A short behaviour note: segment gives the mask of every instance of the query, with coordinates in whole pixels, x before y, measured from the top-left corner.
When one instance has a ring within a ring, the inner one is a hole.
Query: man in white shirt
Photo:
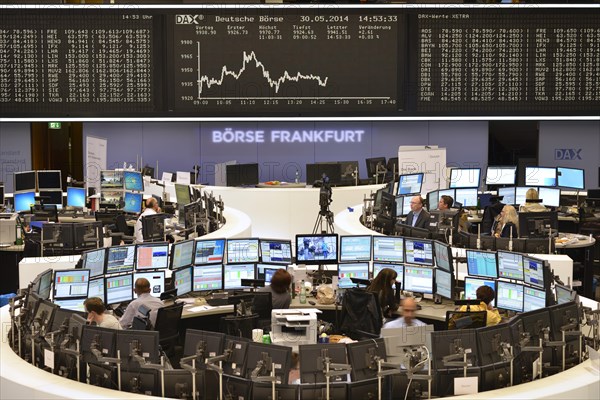
[[[106,313],[106,308],[101,298],[95,297],[85,299],[84,303],[84,307],[88,314],[87,319],[88,323],[94,322],[97,326],[105,328],[115,329],[120,330],[121,326],[118,319],[112,315]]]
[[[413,297],[408,297],[401,301],[402,312],[403,316],[391,321],[384,324],[382,328],[402,328],[416,326],[422,326],[427,325],[414,317],[417,309],[417,305]]]
[[[127,307],[120,320],[121,327],[124,329],[129,329],[135,316],[141,317],[145,317],[144,312],[150,309],[149,316],[150,321],[153,327],[156,323],[157,309],[164,307],[164,303],[158,298],[151,296],[150,291],[150,282],[145,278],[138,278],[135,282],[135,286],[134,290],[138,297],[138,298],[132,301]]]
[[[142,224],[142,218],[148,215],[153,215],[159,213],[160,209],[158,205],[158,201],[153,197],[146,200],[146,207],[140,215],[137,220],[135,226],[135,243],[143,243]]]

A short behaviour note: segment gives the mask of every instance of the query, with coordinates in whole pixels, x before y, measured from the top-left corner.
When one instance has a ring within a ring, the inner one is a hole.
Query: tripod
[[[318,214],[315,223],[312,233],[314,234],[323,233],[334,233],[334,228],[333,224],[334,220],[333,212],[330,211],[328,205],[325,209],[321,209]]]

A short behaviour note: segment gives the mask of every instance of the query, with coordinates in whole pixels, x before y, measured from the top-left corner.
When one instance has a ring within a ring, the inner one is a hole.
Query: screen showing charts
[[[86,188],[67,187],[67,206],[81,208],[85,207],[86,193]]]
[[[215,239],[211,240],[202,240],[196,241],[194,264],[198,265],[203,264],[208,264],[221,263],[223,262],[225,246],[225,239]]]
[[[140,193],[125,192],[124,196],[124,200],[123,211],[130,213],[140,213],[142,205],[142,194]]]
[[[405,238],[405,257],[406,263],[434,266],[433,250],[433,246],[432,241],[428,240],[411,239]]]
[[[154,271],[138,272],[134,273],[134,285],[138,278],[144,278],[148,280],[150,284],[150,294],[151,296],[159,298],[164,291],[165,285],[165,271]],[[134,292],[134,298],[139,297]]]
[[[546,307],[546,292],[543,290],[528,287],[524,287],[524,306],[523,311],[526,312],[544,308]]]
[[[340,236],[340,262],[349,261],[371,261],[372,236],[368,235],[363,236]]]
[[[137,245],[136,254],[136,270],[153,269],[164,269],[168,267],[168,258],[169,252],[168,243],[149,243],[147,244],[141,244]]]
[[[407,265],[404,269],[404,290],[413,292],[429,294],[433,294],[433,268],[409,266]]]
[[[242,288],[241,281],[243,279],[255,279],[255,264],[235,264],[233,265],[224,265],[224,289],[227,290],[234,289],[238,289]]]
[[[464,299],[469,300],[476,300],[477,298],[476,292],[478,288],[484,285],[488,286],[496,292],[496,285],[494,279],[484,279],[469,277],[465,277],[464,281],[465,283],[464,295]],[[495,298],[492,303],[492,305],[495,306]]]
[[[101,171],[100,176],[100,184],[102,189],[106,189],[110,188],[115,189],[123,189],[123,175],[122,171],[107,170],[105,171]]]
[[[437,267],[449,272],[453,272],[453,267],[451,263],[452,262],[451,257],[451,247],[444,243],[438,241],[434,241],[434,246],[436,265]]]
[[[424,173],[416,173],[414,174],[400,175],[399,180],[397,195],[403,195],[420,194],[422,186]]]
[[[108,247],[106,274],[129,272],[133,271],[135,260],[135,253],[136,245],[127,245],[123,246]]]
[[[125,190],[136,191],[140,191],[140,192],[144,191],[144,187],[143,183],[142,174],[136,171],[124,171],[124,178],[123,176]]]
[[[127,301],[131,301],[133,298],[133,278],[132,274],[124,274],[126,275],[121,275],[109,277],[106,278],[105,286],[106,294],[106,304],[115,304]]]
[[[280,270],[280,266],[271,264],[257,264],[256,267],[256,279],[262,279],[265,281],[265,285],[269,285],[274,274],[279,268]]]
[[[539,260],[523,256],[524,282],[535,286],[543,288],[544,286],[544,273],[543,268],[544,264],[542,260]]]
[[[89,282],[88,298],[94,297],[98,297],[105,301],[105,278],[103,277],[97,277],[99,278],[91,279]]]
[[[542,199],[542,203],[546,206],[551,207],[560,207],[560,200],[561,190],[557,188],[540,187],[538,193],[540,199]]]
[[[30,211],[31,206],[35,204],[35,192],[30,192],[14,193],[14,201],[15,211],[18,212],[26,211]]]
[[[350,263],[348,264],[339,264],[338,269],[338,287],[342,289],[356,287],[357,285],[352,282],[350,278],[355,278],[359,279],[368,280],[369,278],[369,263]]]
[[[478,188],[461,188],[455,190],[455,194],[454,201],[462,204],[463,207],[476,207],[478,203]]]
[[[174,271],[172,276],[173,286],[177,291],[177,297],[188,293],[192,291],[193,287],[193,267],[186,267]]]
[[[56,271],[54,281],[54,294],[53,298],[70,298],[87,297],[89,284],[90,272],[89,270],[81,269],[77,269],[73,270]]]
[[[497,251],[498,269],[498,276],[501,278],[523,281],[524,276],[523,271],[523,258],[522,254],[502,251]]]
[[[194,266],[193,271],[193,291],[204,291],[223,290],[223,267],[220,263],[216,265],[212,265]]]
[[[83,253],[82,256],[83,261],[82,266],[83,269],[89,269],[91,278],[104,274],[105,265],[106,257],[106,251],[105,247],[100,249],[94,250]]]
[[[450,183],[449,188],[478,188],[480,181],[480,168],[451,168]]]
[[[288,265],[292,263],[292,250],[291,241],[282,240],[278,240],[260,239],[260,244],[261,256],[262,262],[269,263],[273,263],[277,264]]]
[[[188,240],[174,243],[171,250],[172,256],[171,265],[171,269],[175,270],[176,269],[192,265],[193,263],[194,252],[195,244],[195,240]]]
[[[486,185],[514,185],[516,181],[516,174],[517,166],[488,166],[486,174]]]
[[[85,313],[86,311],[84,305],[84,299],[79,298],[77,299],[65,298],[67,299],[59,299],[53,300],[53,303],[63,309],[80,312]]]
[[[526,167],[525,174],[525,186],[542,186],[551,187],[556,186],[557,174],[556,168],[540,167]]]
[[[404,238],[400,237],[386,236],[373,236],[373,261],[402,263],[404,260]]]
[[[576,294],[577,293],[567,287],[564,287],[559,285],[555,285],[556,300],[557,304],[564,304],[574,300]]]
[[[584,171],[583,169],[568,168],[562,167],[557,167],[557,182],[558,186],[562,187],[582,190],[585,188]]]
[[[510,204],[508,205],[517,204],[519,203],[516,203],[515,191],[516,187],[504,187],[498,189],[498,195],[503,197],[502,202],[505,204]]]
[[[435,269],[435,278],[436,294],[443,297],[448,299],[452,299],[452,294],[453,290],[452,283],[452,274],[447,271],[439,269]]]
[[[297,255],[296,260],[298,264],[337,263],[338,256],[337,235],[296,235],[296,243]]]
[[[259,262],[259,239],[227,239],[227,259],[228,263],[254,263]]]
[[[466,250],[468,274],[474,276],[497,278],[498,274],[497,269],[496,253],[494,252],[479,251],[473,250]]]
[[[396,281],[401,283],[401,287],[403,288],[404,287],[403,283],[404,277],[404,265],[398,264],[376,263],[377,262],[373,263],[373,278],[375,278],[379,273],[382,269],[387,268],[395,270],[397,274]]]
[[[497,299],[496,306],[499,308],[518,312],[522,312],[523,310],[524,289],[522,284],[518,284],[501,281],[497,281]]]

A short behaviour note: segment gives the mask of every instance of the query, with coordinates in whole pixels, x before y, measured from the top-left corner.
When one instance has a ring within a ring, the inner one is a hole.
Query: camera
[[[329,206],[332,201],[332,192],[330,184],[329,179],[326,175],[323,175],[322,184],[320,188],[319,197],[319,204],[322,212],[329,212]]]

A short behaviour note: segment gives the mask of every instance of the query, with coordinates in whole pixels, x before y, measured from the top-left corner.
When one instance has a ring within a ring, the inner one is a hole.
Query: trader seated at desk
[[[128,329],[132,325],[133,319],[137,316],[143,318],[146,316],[142,310],[149,310],[149,319],[153,327],[156,323],[157,309],[164,307],[164,303],[159,299],[150,295],[150,282],[145,278],[138,278],[135,282],[134,292],[137,294],[138,298],[132,301],[127,307],[120,320],[121,327],[124,329]]]
[[[495,297],[495,293],[493,289],[485,285],[483,285],[477,288],[476,293],[477,300],[480,300],[480,304],[471,306],[462,306],[459,311],[469,311],[473,312],[482,311],[487,311],[487,319],[486,326],[496,325],[501,322],[501,317],[498,310],[493,308],[491,304]]]
[[[378,296],[379,304],[381,308],[384,321],[394,317],[394,312],[398,309],[399,297],[399,290],[397,290],[395,295],[393,287],[396,285],[397,274],[396,270],[389,268],[383,268],[378,274],[368,287],[366,291],[374,293]]]
[[[120,324],[118,319],[112,315],[105,313],[106,309],[102,299],[96,297],[92,297],[84,300],[84,307],[87,313],[88,313],[87,320],[88,323],[94,323],[100,327],[120,330],[122,328]]]
[[[442,195],[444,196],[441,196],[438,204],[438,209],[442,211],[445,210],[449,210],[452,206],[454,203],[454,199],[450,196],[446,195]]]
[[[545,212],[549,210],[541,203],[541,201],[539,198],[537,190],[531,187],[525,194],[526,200],[525,204],[521,205],[518,212]]]
[[[410,205],[411,211],[407,215],[405,223],[406,224],[414,227],[426,229],[429,221],[430,217],[429,213],[423,209],[424,201],[422,197],[419,195],[411,198]]]
[[[272,292],[271,301],[273,309],[289,309],[291,302],[291,297],[289,291],[292,279],[291,275],[284,269],[280,267],[273,275],[271,279],[270,285],[259,289],[258,292]]]
[[[497,217],[495,223],[493,227],[494,236],[499,237],[507,238],[512,236],[514,238],[518,238],[518,223],[519,225],[518,216],[516,210],[512,205],[505,205],[500,213]]]
[[[137,220],[135,226],[135,243],[143,243],[142,222],[142,218],[148,215],[152,215],[156,214],[160,212],[158,201],[154,197],[150,197],[152,198],[147,199],[145,205],[146,206],[144,210],[140,215]]]
[[[422,326],[427,325],[419,320],[415,318],[415,313],[417,309],[417,305],[413,297],[408,297],[403,299],[401,303],[402,311],[402,317],[390,321],[385,323],[382,328],[402,328],[416,326]]]

